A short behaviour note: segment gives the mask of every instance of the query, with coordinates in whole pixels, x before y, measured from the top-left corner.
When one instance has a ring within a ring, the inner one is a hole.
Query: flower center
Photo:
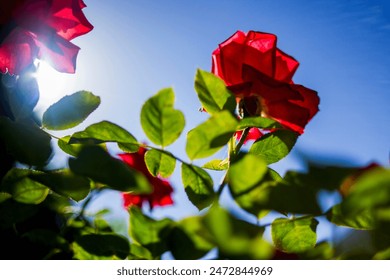
[[[267,108],[262,98],[259,96],[252,95],[252,96],[242,98],[239,102],[238,107],[239,113],[242,118],[247,117],[260,116],[264,117],[268,117],[267,110]]]

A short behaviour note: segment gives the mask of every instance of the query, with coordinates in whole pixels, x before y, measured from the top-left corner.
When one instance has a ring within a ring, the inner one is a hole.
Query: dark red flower
[[[155,177],[151,174],[147,168],[144,160],[144,156],[146,152],[146,149],[141,147],[137,153],[127,153],[119,155],[122,160],[131,167],[135,169],[144,174],[153,188],[152,194],[142,195],[137,195],[129,193],[123,193],[122,195],[124,202],[124,207],[127,208],[130,206],[135,205],[141,207],[144,202],[149,203],[150,208],[157,206],[161,206],[172,205],[173,203],[171,196],[173,189],[169,182],[165,180]]]
[[[14,74],[19,74],[36,59],[41,59],[46,61],[59,72],[75,73],[76,58],[80,48],[70,42],[74,38],[89,32],[94,28],[88,21],[81,10],[86,7],[82,0],[20,0],[16,1],[6,0],[0,4],[1,9],[0,18],[0,25],[4,34],[0,38],[0,72]]]
[[[219,46],[212,54],[212,72],[217,76],[223,79],[230,90],[235,93],[237,100],[243,108],[246,114],[252,116],[261,116],[271,118],[278,121],[287,128],[302,134],[306,125],[310,120],[318,111],[319,99],[316,92],[303,86],[294,84],[292,78],[299,64],[294,58],[286,54],[276,47],[277,37],[272,34],[250,31],[246,33],[238,31]]]

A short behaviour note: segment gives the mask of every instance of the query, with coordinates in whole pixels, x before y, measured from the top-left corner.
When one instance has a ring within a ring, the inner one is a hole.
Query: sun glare
[[[45,110],[52,104],[58,101],[62,97],[66,95],[65,91],[72,84],[72,80],[71,75],[58,72],[45,62],[40,61],[38,64],[36,76],[38,84],[40,91],[40,98],[37,106],[38,110]]]

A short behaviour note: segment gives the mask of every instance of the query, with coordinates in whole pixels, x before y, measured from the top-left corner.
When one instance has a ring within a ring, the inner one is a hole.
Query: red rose
[[[318,111],[319,99],[316,92],[303,86],[294,84],[292,78],[299,64],[294,58],[284,53],[276,47],[277,39],[275,35],[266,33],[250,31],[246,33],[238,31],[219,46],[212,54],[212,72],[224,80],[229,89],[234,92],[240,105],[246,115],[255,116],[262,116],[274,119],[278,121],[287,128],[302,134],[305,126],[309,121]]]
[[[0,70],[2,73],[19,74],[36,59],[41,59],[47,61],[52,67],[61,72],[74,73],[76,60],[79,49],[80,48],[70,42],[74,38],[89,32],[93,27],[84,16],[82,9],[86,7],[82,0],[33,0],[15,1],[7,0],[0,4],[1,9],[0,18],[0,24],[3,32],[8,31],[0,39]]]
[[[123,193],[124,207],[127,208],[130,206],[135,205],[141,207],[144,202],[148,202],[150,207],[172,205],[173,203],[171,196],[173,189],[169,182],[153,176],[151,174],[147,168],[144,160],[144,156],[146,152],[146,149],[141,147],[137,153],[128,153],[119,155],[123,161],[131,167],[139,171],[144,174],[153,188],[152,194],[142,195],[136,195],[129,193]]]

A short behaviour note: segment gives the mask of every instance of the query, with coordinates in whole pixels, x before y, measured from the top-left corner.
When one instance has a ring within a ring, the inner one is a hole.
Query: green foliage
[[[130,235],[134,240],[136,242],[144,247],[151,252],[152,256],[155,258],[159,256],[163,253],[168,250],[167,239],[172,229],[173,225],[173,221],[169,219],[165,219],[157,221],[143,214],[141,210],[137,207],[133,207],[129,209],[130,217]]]
[[[42,123],[45,128],[52,130],[62,130],[71,128],[76,126],[85,120],[100,104],[100,97],[94,95],[90,92],[86,91],[80,91],[71,95],[63,97],[56,103],[50,106],[43,114]]]
[[[133,135],[121,127],[111,122],[107,121],[101,121],[101,122],[93,124],[89,126],[83,131],[77,132],[73,134],[67,143],[70,144],[86,144],[93,145],[109,142],[113,142],[118,143],[119,147],[128,152],[136,152],[139,148],[139,144]],[[66,139],[63,140],[66,141]]]
[[[269,164],[277,162],[283,158],[288,155],[288,154],[294,146],[298,136],[296,133],[288,130],[276,130],[276,131],[269,133],[262,137],[253,144],[250,150],[250,152],[263,157],[265,161]]]
[[[212,179],[208,173],[201,168],[196,166],[183,163],[181,166],[181,171],[182,181],[187,195],[190,201],[200,210],[204,209],[204,208],[209,206],[213,202],[215,195],[213,189],[213,183]]]
[[[138,193],[147,193],[151,191],[151,187],[146,179],[142,174],[131,168],[121,161],[112,157],[105,151],[101,148],[97,146],[90,146],[84,148],[80,153],[77,158],[69,158],[69,164],[70,168],[74,173],[82,176],[86,176],[97,182],[107,185],[113,189],[126,192],[131,191]]]
[[[314,247],[316,243],[316,229],[318,224],[317,220],[311,217],[302,217],[293,219],[281,218],[275,219],[272,224],[272,238],[276,247],[280,250],[289,253],[299,253],[304,252]]]
[[[330,211],[328,211],[327,216],[328,220],[333,223],[339,226],[351,227],[351,228],[363,230],[371,230],[375,228],[374,214],[372,210],[365,210],[355,215],[345,215],[342,208],[340,204],[339,204],[332,207]]]
[[[8,153],[12,155],[17,161],[33,166],[45,166],[50,157],[52,152],[50,143],[52,138],[46,133],[38,128],[34,123],[20,122],[15,122],[4,117],[0,117],[0,137],[4,142],[7,148]]]
[[[209,212],[203,217],[203,223],[209,234],[210,239],[209,241],[217,247],[222,258],[243,259],[268,259],[272,256],[273,252],[272,246],[262,239],[262,235],[265,229],[235,218],[225,210],[216,205],[217,206],[211,208]]]
[[[186,152],[189,158],[192,159],[204,158],[212,155],[222,148],[229,140],[233,135],[236,130],[237,124],[238,122],[235,118],[230,112],[226,111],[222,111],[215,114],[205,122],[199,125],[193,129],[188,132],[187,139],[186,148]]]
[[[109,259],[115,258],[124,259],[128,256],[130,252],[130,248],[128,240],[124,237],[116,234],[87,234],[79,237],[76,241],[78,247],[73,249],[78,249],[75,256],[76,258],[85,259],[85,254],[83,257],[79,249],[80,247],[86,252],[92,255],[100,257],[110,257]],[[89,259],[89,257],[86,258]]]
[[[236,107],[236,103],[234,95],[227,89],[223,80],[211,73],[198,69],[196,74],[195,81],[195,89],[197,93],[199,99],[203,107],[208,113],[212,114],[225,110],[229,111],[233,113]]]
[[[175,168],[176,164],[176,160],[172,155],[171,153],[165,151],[154,149],[150,149],[152,150],[148,150],[145,154],[145,162],[147,167],[149,171],[153,176],[157,176],[159,175],[164,178],[166,178],[170,176],[173,172]]]
[[[165,147],[173,143],[179,137],[185,126],[185,120],[182,112],[173,108],[174,104],[174,99],[175,97],[172,88],[168,88],[160,91],[154,96],[147,100],[143,106],[141,112],[141,124],[145,133],[150,140],[157,145]]]

